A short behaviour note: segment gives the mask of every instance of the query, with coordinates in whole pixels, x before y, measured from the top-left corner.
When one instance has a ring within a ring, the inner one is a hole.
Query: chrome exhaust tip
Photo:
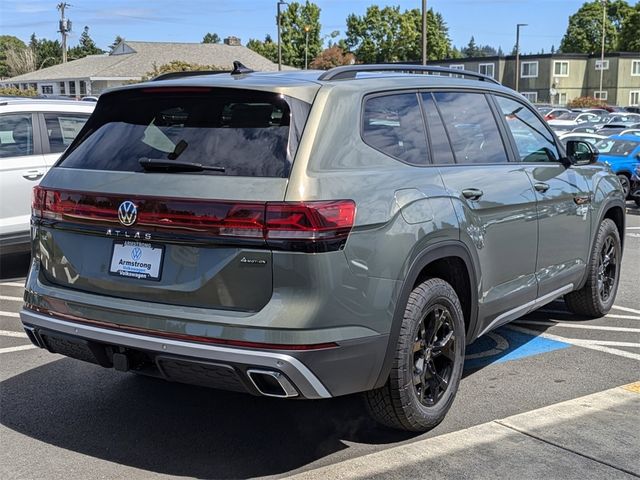
[[[247,375],[255,387],[262,395],[270,397],[285,398],[295,397],[299,395],[298,391],[286,377],[285,375],[276,371],[272,371],[252,369],[247,370]]]

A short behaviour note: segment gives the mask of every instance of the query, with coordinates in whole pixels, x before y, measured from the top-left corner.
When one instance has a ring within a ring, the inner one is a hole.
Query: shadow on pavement
[[[23,277],[27,275],[30,262],[30,253],[24,254],[0,255],[0,281]]]
[[[30,370],[0,383],[0,423],[13,430],[48,444],[120,464],[165,474],[203,478],[242,478],[277,474],[293,470],[348,447],[345,441],[379,444],[398,442],[409,439],[416,435],[379,428],[365,413],[361,397],[356,395],[324,401],[286,401],[218,391],[116,372],[69,359],[61,359]]]

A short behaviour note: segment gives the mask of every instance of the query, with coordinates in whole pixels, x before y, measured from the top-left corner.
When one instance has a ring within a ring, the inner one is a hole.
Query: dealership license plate
[[[114,244],[109,273],[124,277],[151,280],[160,280],[163,255],[163,247],[144,242],[128,241],[116,241]]]

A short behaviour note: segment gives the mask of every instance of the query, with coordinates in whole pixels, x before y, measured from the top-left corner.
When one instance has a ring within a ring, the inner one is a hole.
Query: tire
[[[390,375],[384,387],[364,393],[367,411],[380,424],[396,429],[423,432],[433,428],[441,422],[450,408],[457,392],[463,368],[465,343],[465,323],[459,299],[450,284],[438,278],[432,278],[420,284],[411,292],[406,306]]]
[[[621,184],[625,199],[629,198],[630,191],[631,187],[631,183],[629,178],[626,175],[622,174],[618,174],[617,176]]]
[[[620,237],[616,224],[610,219],[604,219],[599,226],[587,268],[587,281],[581,289],[565,295],[565,301],[569,311],[583,316],[596,318],[601,317],[609,312],[614,302],[620,277],[621,257],[622,251]]]

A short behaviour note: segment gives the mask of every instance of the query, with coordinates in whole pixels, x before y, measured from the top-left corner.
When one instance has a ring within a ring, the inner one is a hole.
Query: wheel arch
[[[402,284],[396,303],[386,351],[382,367],[374,388],[382,387],[385,383],[390,372],[401,327],[406,304],[410,294],[416,285],[428,278],[436,277],[441,278],[451,284],[459,298],[463,309],[467,338],[474,334],[477,328],[478,304],[478,280],[477,265],[467,247],[461,241],[443,241],[432,245],[421,251],[412,262]]]

